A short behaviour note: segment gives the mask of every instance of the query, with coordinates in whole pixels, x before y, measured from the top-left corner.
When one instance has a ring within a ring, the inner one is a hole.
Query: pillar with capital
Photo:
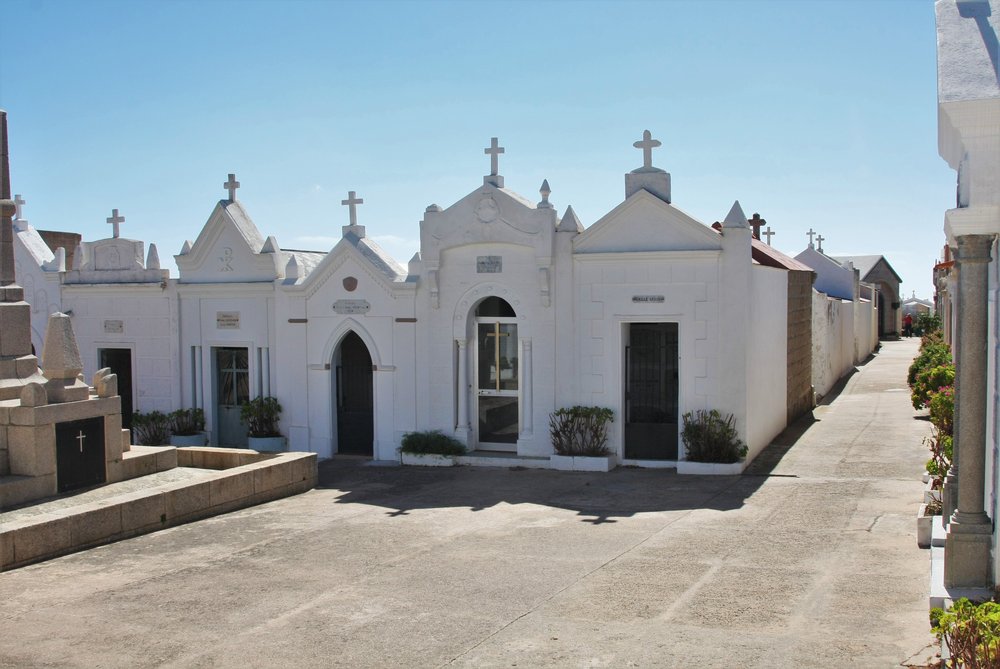
[[[957,468],[957,490],[953,490],[956,509],[949,521],[945,546],[945,585],[949,587],[988,587],[990,580],[990,563],[992,523],[984,509],[986,441],[988,270],[994,235],[973,234],[957,237],[956,265],[958,276],[958,331],[957,346],[954,352],[957,363],[954,449]]]
[[[469,395],[470,391],[468,369],[468,339],[458,337],[455,341],[457,353],[457,374],[456,385],[458,417],[457,415],[456,437],[468,446],[468,439],[470,431],[469,416]]]

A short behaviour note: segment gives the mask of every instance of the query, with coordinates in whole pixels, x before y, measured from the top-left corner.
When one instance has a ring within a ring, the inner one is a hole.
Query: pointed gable
[[[175,256],[181,283],[200,283],[259,282],[272,281],[279,276],[279,267],[283,267],[286,260],[273,244],[265,248],[265,240],[240,202],[222,200],[216,206],[195,242],[188,248],[187,243],[181,254]]]
[[[581,253],[720,250],[722,245],[718,234],[686,213],[645,190],[640,189],[589,228],[574,239],[574,252]]]

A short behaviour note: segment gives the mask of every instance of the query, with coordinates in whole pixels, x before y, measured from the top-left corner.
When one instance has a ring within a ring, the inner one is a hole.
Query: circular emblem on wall
[[[357,288],[358,282],[357,278],[350,276],[343,279],[343,285],[345,289],[349,292],[353,292]]]
[[[478,219],[485,223],[490,223],[497,219],[499,214],[499,209],[497,204],[492,197],[485,197],[479,201],[475,209],[475,213]]]

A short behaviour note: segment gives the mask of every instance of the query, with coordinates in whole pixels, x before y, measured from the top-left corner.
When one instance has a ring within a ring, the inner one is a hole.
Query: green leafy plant
[[[171,431],[171,422],[169,416],[159,411],[153,411],[148,413],[134,412],[132,418],[132,431],[135,443],[150,446],[163,445],[169,442]]]
[[[952,363],[951,348],[936,336],[923,337],[919,354],[914,360],[908,370],[907,382],[912,390],[917,382],[918,375],[925,370],[938,366]]]
[[[437,430],[431,431],[410,432],[403,435],[401,442],[400,451],[405,453],[420,454],[460,455],[466,452],[466,448],[460,441]]]
[[[568,456],[606,456],[610,454],[607,444],[607,434],[608,426],[613,420],[613,413],[611,409],[593,406],[575,406],[568,408],[561,408],[551,413],[549,419],[551,440],[557,454]]]
[[[192,408],[190,409],[179,409],[169,414],[170,429],[172,434],[180,436],[189,436],[196,435],[204,431],[205,427],[205,415],[203,410],[199,408]]]
[[[249,437],[261,438],[282,436],[277,427],[282,409],[276,398],[259,396],[241,405],[241,418],[248,428]]]
[[[733,414],[723,417],[718,410],[707,411],[700,410],[683,414],[682,438],[687,448],[687,460],[695,462],[736,463],[748,453],[748,446],[738,437]]]
[[[919,313],[914,320],[914,326],[916,330],[924,336],[937,335],[939,338],[942,325],[941,319],[937,314],[925,313]]]
[[[912,405],[916,409],[921,409],[927,407],[930,401],[931,395],[946,386],[953,386],[955,377],[955,369],[953,364],[947,363],[924,369],[917,374],[916,380],[912,387],[911,398]]]
[[[928,446],[931,452],[931,458],[927,461],[926,469],[931,478],[931,489],[940,490],[951,466],[953,454],[953,439],[951,435],[944,434],[937,429],[932,436],[924,439],[924,443]]]
[[[941,432],[949,436],[953,434],[954,408],[954,387],[950,385],[941,387],[936,391],[931,393],[928,404],[932,424]]]
[[[932,631],[940,640],[947,644],[951,657],[947,666],[968,669],[994,669],[1000,666],[1000,604],[991,601],[976,604],[963,597],[946,610],[935,608],[930,611]]]

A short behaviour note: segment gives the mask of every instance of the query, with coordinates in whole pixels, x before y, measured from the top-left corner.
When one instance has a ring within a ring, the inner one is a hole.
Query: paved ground
[[[849,381],[840,396],[772,447],[741,477],[683,477],[664,471],[621,469],[606,475],[525,470],[380,468],[337,460],[321,466],[324,487],[300,496],[0,574],[0,667],[434,667],[438,666],[895,667],[930,655],[926,617],[929,556],[917,548],[914,535],[927,422],[915,419],[905,389],[905,370],[916,349],[916,341],[893,342]]]

